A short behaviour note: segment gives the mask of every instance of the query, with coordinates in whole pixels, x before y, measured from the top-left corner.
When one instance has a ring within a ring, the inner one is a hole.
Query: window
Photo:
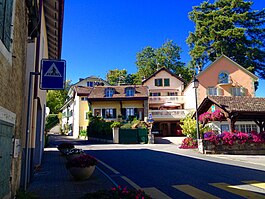
[[[222,124],[221,127],[221,132],[229,132],[229,125],[227,124]]]
[[[13,1],[14,0],[0,0],[0,39],[3,43],[5,47],[9,50],[10,49],[11,41],[11,37],[12,19]]]
[[[234,96],[244,96],[245,94],[245,89],[242,87],[232,87],[231,90],[231,94]]]
[[[164,79],[164,86],[170,86],[170,79]]]
[[[150,96],[161,96],[161,93],[150,93]]]
[[[126,118],[128,118],[130,116],[134,116],[134,108],[126,108]]]
[[[162,79],[155,79],[155,86],[163,86],[162,83]]]
[[[105,97],[112,97],[114,93],[114,89],[112,88],[106,88],[105,91]]]
[[[94,109],[94,116],[101,116],[101,109]]]
[[[235,130],[240,132],[244,132],[247,133],[253,131],[257,131],[257,125],[253,124],[236,124],[235,126]]]
[[[103,115],[103,117],[109,119],[116,118],[116,109],[102,109]]]
[[[135,92],[135,89],[133,88],[126,88],[125,90],[126,96],[134,96]]]
[[[211,96],[217,96],[217,88],[213,87],[209,87],[208,90],[208,95]]]
[[[88,87],[94,87],[94,82],[92,82],[88,81],[87,84]]]
[[[168,92],[168,96],[178,96],[178,92]]]
[[[85,120],[89,120],[89,112],[87,110],[85,113]]]
[[[88,97],[81,97],[81,101],[87,101],[88,99]]]
[[[223,84],[228,83],[229,83],[229,75],[227,73],[221,72],[223,73],[220,73],[218,77],[219,81],[219,83]]]

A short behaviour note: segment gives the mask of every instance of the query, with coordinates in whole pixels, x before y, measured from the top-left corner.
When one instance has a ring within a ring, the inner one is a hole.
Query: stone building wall
[[[23,111],[23,107],[25,96],[24,97],[25,73],[26,62],[27,32],[27,9],[24,1],[18,0],[14,0],[13,17],[13,34],[10,35],[13,40],[11,49],[7,57],[5,53],[4,55],[2,52],[4,46],[1,46],[2,50],[0,52],[0,106],[16,114],[16,119],[14,129],[14,138],[23,138],[24,130],[24,125],[22,125],[22,120],[26,115]],[[18,158],[12,158],[11,175],[12,177],[11,184],[12,197],[19,186],[20,177],[21,157],[21,152]]]

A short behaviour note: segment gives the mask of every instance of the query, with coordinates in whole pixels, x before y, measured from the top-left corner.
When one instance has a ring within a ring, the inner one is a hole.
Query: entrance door
[[[13,151],[12,146],[13,129],[13,125],[11,124],[0,120],[0,163],[1,167],[0,172],[0,198],[2,198],[7,195],[10,191],[10,184],[11,166],[11,155]]]
[[[169,134],[168,123],[162,123],[160,124],[160,128],[162,132],[163,137],[164,136],[167,136]]]

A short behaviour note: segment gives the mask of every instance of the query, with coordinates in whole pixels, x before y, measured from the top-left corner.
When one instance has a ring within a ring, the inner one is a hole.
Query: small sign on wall
[[[21,148],[20,139],[15,139],[14,142],[14,151],[13,156],[14,158],[18,158],[18,157],[20,153]]]
[[[215,110],[215,105],[212,105],[211,108],[211,112],[214,112]]]

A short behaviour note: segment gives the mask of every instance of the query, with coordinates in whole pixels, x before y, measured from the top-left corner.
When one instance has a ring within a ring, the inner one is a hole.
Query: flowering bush
[[[84,199],[96,199],[100,198],[109,199],[151,199],[151,197],[141,190],[127,190],[127,187],[123,188],[120,186],[116,187],[118,188],[113,188],[110,190],[101,190],[93,193],[89,193],[85,194]]]
[[[211,142],[216,145],[220,144],[233,145],[235,142],[240,144],[249,143],[265,143],[265,132],[258,133],[256,132],[245,133],[241,132],[234,133],[230,132],[224,132],[220,134],[216,135],[212,132],[208,132],[204,134],[204,140],[206,140]]]
[[[204,122],[202,123],[206,123],[210,121],[211,121],[211,119],[212,117],[210,112],[206,112],[202,114],[199,116],[199,121]]]
[[[188,137],[186,138],[182,141],[182,142],[181,146],[178,148],[184,149],[188,149],[197,148],[198,146],[197,141],[195,139]]]
[[[205,124],[209,122],[210,121],[223,121],[221,120],[225,119],[225,117],[223,113],[219,110],[217,110],[211,113],[212,112],[206,112],[200,115],[198,119],[200,119],[198,120]]]
[[[96,165],[97,164],[97,160],[94,157],[87,154],[83,154],[79,156],[70,160],[66,163],[66,167],[68,168],[75,167],[80,167],[82,168]]]

